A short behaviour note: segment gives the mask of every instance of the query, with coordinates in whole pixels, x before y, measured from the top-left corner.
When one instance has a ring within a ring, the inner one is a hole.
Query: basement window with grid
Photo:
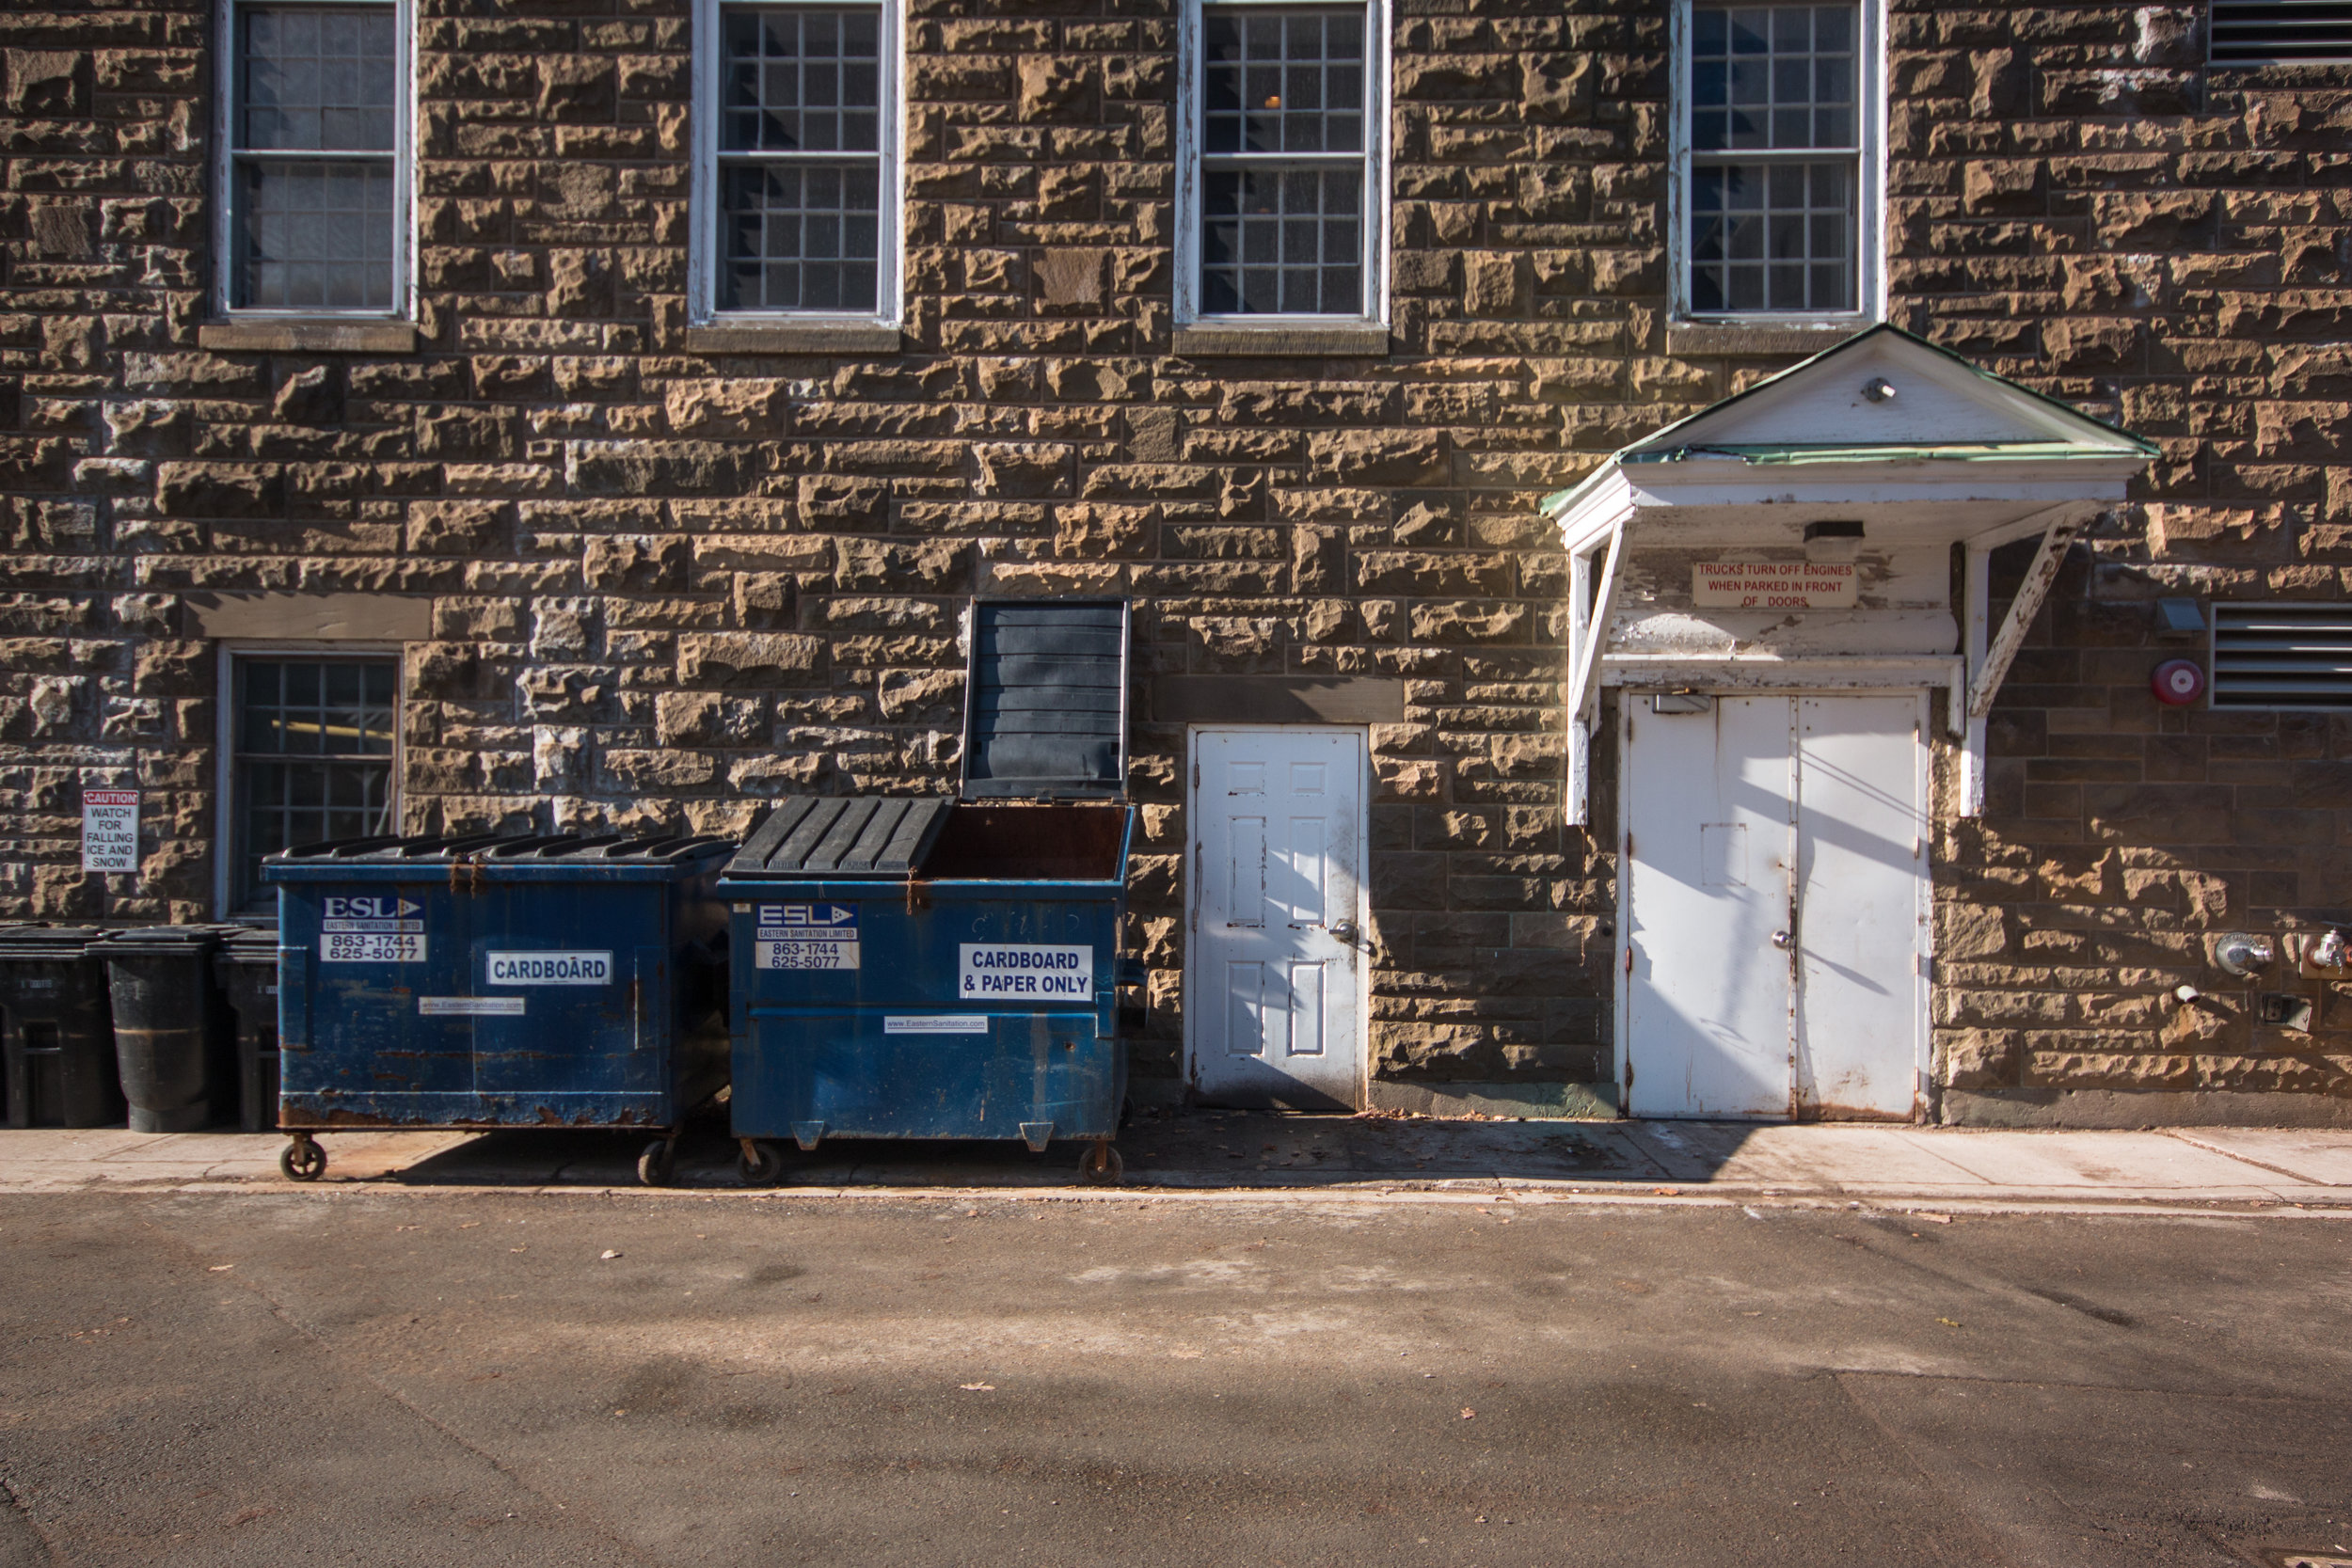
[[[2343,0],[2213,0],[2209,35],[2209,59],[2214,66],[2251,66],[2352,61],[2352,5]]]
[[[275,850],[325,840],[389,833],[395,830],[393,762],[398,662],[395,657],[238,657],[233,665],[234,706],[230,781],[235,848],[230,908],[240,911],[266,904],[270,891],[259,879],[260,860]]]
[[[2213,609],[2210,703],[2217,708],[2352,710],[2352,603],[2314,604],[2216,604]]]
[[[225,56],[222,306],[238,312],[389,316],[398,311],[405,293],[403,233],[407,213],[405,3],[248,4],[229,0],[222,14],[231,46]]]
[[[1187,145],[1180,317],[1188,320],[1293,318],[1366,322],[1381,319],[1380,243],[1387,220],[1381,165],[1385,129],[1383,5],[1306,6],[1209,0],[1189,15],[1191,80],[1185,96]]]
[[[891,5],[832,6],[794,3],[714,4],[707,2],[701,13],[709,52],[702,77],[703,162],[698,315],[705,319],[829,319],[867,324],[895,319],[897,223],[897,16]]]
[[[1867,308],[1876,250],[1877,166],[1868,141],[1877,72],[1867,8],[1856,4],[1728,6],[1692,2],[1683,14],[1679,268],[1682,309],[1692,317],[1806,319],[1858,315]]]

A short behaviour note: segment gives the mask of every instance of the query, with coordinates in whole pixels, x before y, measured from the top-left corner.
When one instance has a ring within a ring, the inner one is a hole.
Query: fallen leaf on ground
[[[619,1259],[624,1255],[617,1249],[606,1249],[600,1255],[600,1260],[612,1260]]]
[[[208,1272],[224,1272],[233,1268],[233,1264],[211,1265]]]
[[[1463,1407],[1460,1412],[1460,1419],[1466,1420],[1475,1418],[1476,1411],[1470,1407]]]
[[[1957,1321],[1943,1316],[1936,1319],[1939,1323],[1956,1328],[1964,1326]]]
[[[979,1382],[959,1385],[960,1388],[964,1391],[994,1391],[994,1386],[989,1383]]]

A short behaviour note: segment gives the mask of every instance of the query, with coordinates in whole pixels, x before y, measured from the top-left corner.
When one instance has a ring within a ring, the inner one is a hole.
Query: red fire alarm
[[[2205,673],[2200,664],[2191,659],[2171,659],[2159,664],[2153,673],[2151,684],[2154,695],[2160,702],[2172,705],[2186,705],[2194,703],[2203,695],[2206,684]]]

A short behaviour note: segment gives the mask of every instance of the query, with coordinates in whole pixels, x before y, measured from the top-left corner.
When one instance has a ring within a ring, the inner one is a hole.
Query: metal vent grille
[[[2352,709],[2352,603],[2215,605],[2211,680],[2212,703],[2217,707]]]
[[[2352,5],[2341,0],[2213,0],[2210,34],[2210,59],[2216,65],[2242,65],[2352,60]]]

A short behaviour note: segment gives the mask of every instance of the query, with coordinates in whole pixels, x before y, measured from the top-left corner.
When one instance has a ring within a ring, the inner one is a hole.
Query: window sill
[[[382,321],[346,322],[310,320],[251,320],[200,325],[198,335],[199,348],[229,352],[406,354],[416,350],[419,333],[413,323]]]
[[[885,354],[898,352],[902,341],[901,328],[882,324],[781,323],[752,325],[713,325],[687,327],[683,334],[683,347],[686,353],[703,355]]]
[[[1666,353],[1678,356],[1724,356],[1732,357],[1809,356],[1833,347],[1874,324],[1859,317],[1851,320],[1812,325],[1797,325],[1713,322],[1669,323],[1666,334]]]
[[[1387,356],[1391,352],[1390,330],[1386,325],[1347,322],[1327,325],[1274,325],[1218,324],[1182,325],[1173,329],[1172,353],[1189,356],[1306,357],[1311,356]]]

